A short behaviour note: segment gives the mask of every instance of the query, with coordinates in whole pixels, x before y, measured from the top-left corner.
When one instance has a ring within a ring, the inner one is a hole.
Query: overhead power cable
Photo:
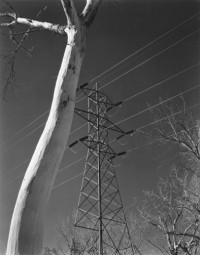
[[[140,63],[127,71],[116,77],[110,81],[100,87],[100,90],[106,87],[115,81],[116,81],[133,71],[155,58],[168,50],[173,47],[187,39],[191,37],[199,32],[200,32],[200,29],[198,29],[188,35],[172,44],[163,50],[162,50],[145,60]],[[85,96],[82,97],[82,98],[77,101],[77,103],[81,101],[87,97]]]
[[[145,92],[146,92],[156,87],[157,87],[162,84],[176,77],[177,77],[182,74],[200,65],[200,62],[198,62],[198,63],[191,66],[171,76],[151,86],[131,96],[123,100],[123,102],[126,102],[144,93]]]
[[[121,120],[116,123],[115,124],[115,125],[120,124],[137,116],[138,116],[143,113],[147,112],[147,111],[155,108],[162,104],[167,102],[173,99],[189,92],[199,87],[200,87],[200,84],[199,84],[195,86],[179,93],[178,94],[167,99],[152,106],[141,111],[126,118]],[[21,163],[17,166],[16,166],[9,171],[8,173],[9,173],[16,169],[20,166],[26,163],[29,159],[27,159]],[[70,133],[70,135],[74,133],[79,130],[85,126],[87,126],[87,123],[86,123],[82,125],[77,128]],[[132,98],[133,98],[133,96],[129,97]],[[144,91],[145,93],[145,90]],[[128,99],[129,101],[129,98]]]
[[[16,166],[12,168],[7,172],[6,173],[4,176],[1,177],[3,177],[7,176],[7,175],[20,167],[26,163],[28,163],[30,160],[31,158],[32,157],[28,158],[17,165]]]
[[[167,102],[177,97],[182,96],[182,95],[187,93],[199,87],[200,87],[200,84],[197,85],[191,88],[181,92],[177,94],[176,95],[169,98],[165,100],[161,101],[161,102],[156,104],[141,111],[126,118],[117,122],[117,123],[114,124],[117,125],[123,122],[133,118],[139,115],[155,108],[162,104]]]
[[[164,37],[174,31],[178,28],[182,26],[190,21],[196,17],[200,14],[200,12],[197,12],[197,13],[190,17],[184,21],[175,26],[166,32],[149,43],[142,47],[138,50],[129,55],[106,70],[93,78],[88,82],[90,83],[98,79],[107,73],[120,65],[129,59],[133,57],[142,51],[150,46]]]
[[[200,13],[200,12],[197,12],[197,13],[193,15],[184,21],[175,26],[166,32],[149,43],[142,47],[138,50],[133,53],[132,53],[120,61],[109,68],[105,70],[105,71],[91,79],[89,82],[90,83],[96,80],[123,63],[127,60],[139,53],[143,50],[150,46],[161,39],[165,36],[169,34],[193,19],[193,18],[197,17]],[[15,137],[33,124],[38,120],[44,116],[50,111],[48,110],[47,110],[25,126],[14,134],[15,135],[11,136],[0,144],[1,147],[3,145]]]
[[[83,172],[80,173],[74,176],[59,184],[54,186],[53,189],[55,189],[61,186],[74,179],[78,177],[79,176],[83,175]]]
[[[184,109],[174,113],[168,116],[155,121],[141,127],[136,130],[138,130],[154,124],[167,118],[170,117],[174,116],[181,113],[182,112],[193,108],[199,105],[200,105],[200,103],[199,103],[192,106],[188,107]],[[54,185],[53,190],[57,189],[58,188],[75,179],[83,175],[83,172],[82,172],[78,174],[77,174],[66,180],[56,185]],[[158,141],[155,141],[148,143],[144,145],[136,147],[131,150],[127,151],[127,153],[128,153],[144,148],[153,144],[157,142]],[[63,170],[68,168],[86,158],[85,157],[85,156],[78,160],[59,170],[59,172],[63,171]],[[9,182],[9,184],[17,180],[22,174],[21,175],[14,179]],[[192,128],[194,128],[193,126]],[[178,133],[180,133],[179,131]],[[160,140],[162,140],[161,138]]]
[[[141,111],[128,117],[121,120],[115,123],[114,125],[117,125],[122,123],[137,116],[138,116],[143,113],[153,109],[164,103],[165,103],[177,97],[182,96],[182,95],[187,93],[199,87],[200,87],[200,84],[197,85],[191,88],[186,90],[179,93],[174,96],[171,97],[156,104]],[[137,131],[151,125],[156,124],[156,121],[155,121],[136,129],[136,131]],[[186,109],[184,110],[187,110],[191,108],[193,108],[199,105],[200,104],[197,104],[193,106]],[[18,167],[26,162],[28,161],[26,160],[18,165]],[[17,167],[15,167],[8,172],[10,172],[16,169]],[[60,170],[58,171],[60,172],[64,170],[65,168],[65,167]],[[83,156],[82,158],[77,161],[78,162],[84,158]],[[84,125],[85,126],[88,124],[86,123]],[[115,141],[113,139],[113,141],[111,143]],[[74,163],[70,164],[73,165]],[[83,125],[81,126],[82,128],[83,126]],[[68,167],[68,166],[66,167],[67,169]],[[176,113],[177,114],[180,112]],[[175,115],[174,113],[173,115]]]
[[[0,142],[0,146],[1,146],[8,142],[12,139],[16,137],[16,136],[20,134],[29,127],[36,122],[41,118],[46,115],[49,111],[46,111],[40,115],[35,119],[26,125],[21,129],[15,133],[15,134],[11,136],[7,139],[1,143]]]
[[[135,97],[140,95],[168,81],[196,67],[199,65],[200,65],[200,62],[199,62],[195,64],[186,68],[183,70],[165,79],[137,93],[123,100],[125,102],[129,101],[131,99],[135,98]],[[40,128],[45,125],[45,122],[44,122],[39,126],[37,127],[27,134],[22,137],[12,144],[7,148],[4,150],[2,150],[2,152],[6,152],[14,146],[35,132]],[[82,128],[82,127],[86,126],[86,123],[71,132],[70,135],[71,135]],[[102,89],[105,85],[102,87],[101,87]],[[81,101],[80,99],[78,102]]]
[[[136,147],[128,151],[128,153],[130,152],[134,152],[133,151],[141,149],[149,146],[157,142],[164,140],[166,138],[161,138],[161,139],[154,141],[148,143],[144,145]],[[190,130],[194,128],[196,127],[194,126],[190,128],[188,129]],[[175,134],[179,134],[183,131],[180,131]],[[169,137],[174,136],[172,135],[174,134],[167,136]]]
[[[157,121],[152,122],[137,129],[138,130],[143,129],[143,128],[154,124],[158,122],[173,116],[179,114],[184,111],[187,110],[191,109],[199,105],[200,105],[200,103],[199,103],[197,104],[196,104],[192,106],[179,111],[174,113],[167,117],[161,119]],[[53,189],[55,189],[62,186],[70,181],[71,181],[77,178],[78,177],[83,175],[83,172],[82,172],[78,174],[77,174],[70,178],[56,185],[55,185]],[[144,148],[153,144],[157,142],[158,141],[154,141],[149,143],[148,143],[144,145],[136,147],[131,150],[127,151],[127,153],[134,152],[132,151],[138,150],[142,148]],[[180,133],[179,131],[177,134]],[[160,140],[162,140],[161,138]],[[110,143],[112,143],[111,141]]]
[[[159,122],[167,119],[168,118],[172,117],[181,113],[182,113],[182,112],[187,110],[187,111],[192,109],[200,105],[200,103],[196,103],[198,104],[193,105],[182,110],[180,110],[166,117],[164,117],[158,120],[156,120],[152,122],[142,126],[136,129],[137,131],[145,128],[151,126],[149,125],[153,125]]]
[[[70,164],[60,169],[58,172],[59,173],[63,171],[76,164],[86,158],[86,156],[84,156],[82,157]]]
[[[34,133],[42,127],[44,126],[46,122],[43,123],[34,129],[30,132],[19,139],[4,150],[3,149],[1,153],[7,152],[7,151],[23,140],[27,137],[33,134]],[[82,125],[77,128],[70,133],[70,135],[71,135],[82,128],[82,127],[86,126],[84,125],[86,124]]]
[[[34,132],[38,130],[45,125],[45,123],[43,123],[37,127],[27,134],[18,139],[17,141],[12,144],[4,150],[2,150],[3,153],[7,152],[7,151],[23,140],[27,137],[34,133],[36,133]]]
[[[82,157],[70,164],[60,169],[59,169],[58,173],[60,173],[76,164],[80,162],[87,157],[85,156]],[[24,173],[22,173],[20,174],[13,179],[14,180],[9,180],[9,182],[4,184],[3,187],[9,184],[18,180]],[[21,164],[22,166],[22,163]],[[18,166],[19,168],[19,165]]]
[[[175,46],[180,43],[196,34],[200,31],[200,29],[199,29],[197,30],[196,30],[190,34],[176,42],[169,46],[163,50],[160,51],[149,58],[145,60],[139,64],[125,72],[118,76],[102,86],[101,87],[100,89],[102,89],[106,87],[115,81],[123,77],[129,73],[135,70],[139,67],[147,63],[151,60],[155,58],[161,54],[165,52],[169,49]]]

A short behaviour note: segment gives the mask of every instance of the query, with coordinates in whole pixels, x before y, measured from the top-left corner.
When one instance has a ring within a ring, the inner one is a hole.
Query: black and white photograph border
[[[200,149],[200,121],[200,79],[199,75],[200,61],[199,50],[200,36],[200,0],[0,0],[0,81],[1,86],[0,113],[0,255],[110,254],[140,254],[144,255],[177,254],[195,255],[200,254],[200,175],[199,171]]]

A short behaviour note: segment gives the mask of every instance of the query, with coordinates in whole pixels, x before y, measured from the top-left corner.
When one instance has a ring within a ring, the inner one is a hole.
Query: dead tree
[[[179,176],[177,170],[173,170],[169,179],[161,179],[157,187],[156,191],[146,192],[146,200],[143,206],[139,211],[142,218],[151,225],[153,229],[156,229],[157,233],[165,238],[166,246],[161,246],[158,242],[157,244],[150,240],[151,243],[165,254],[177,255],[181,254],[190,255],[195,255],[199,254],[200,248],[200,202],[200,196],[195,193],[192,189],[189,189],[187,184],[188,180],[188,173],[186,172]]]
[[[22,183],[15,206],[12,218],[11,223],[7,247],[7,255],[38,255],[42,253],[43,237],[43,232],[44,226],[43,221],[48,202],[59,166],[68,140],[72,122],[75,104],[75,98],[78,81],[86,47],[87,32],[93,21],[99,8],[104,0],[87,0],[82,13],[78,14],[74,5],[74,0],[60,0],[66,17],[66,24],[64,25],[49,23],[22,17],[9,5],[11,10],[0,14],[2,20],[1,26],[10,28],[11,34],[13,28],[22,24],[26,26],[30,29],[38,29],[47,30],[67,37],[67,41],[65,50],[59,72],[57,78],[50,112],[43,132],[40,138],[27,170]],[[22,47],[23,39],[18,43],[18,47]]]
[[[172,144],[178,145],[184,153],[184,157],[187,153],[187,158],[196,162],[199,162],[200,158],[200,121],[198,120],[195,121],[190,111],[185,110],[185,103],[182,97],[182,102],[180,107],[176,107],[177,109],[171,105],[164,103],[158,108],[154,110],[150,110],[155,119],[155,127],[152,132],[153,139],[159,141],[161,144],[169,142]]]
[[[181,151],[182,160],[186,169],[190,172],[188,184],[188,188],[195,188],[197,193],[200,195],[200,120],[194,118],[194,117],[190,111],[186,110],[185,106],[185,102],[182,97],[180,107],[178,106],[174,107],[166,103],[160,104],[162,105],[151,113],[155,116],[155,121],[156,127],[152,131],[150,135],[153,139],[153,143],[156,141],[162,145],[167,143],[170,146],[176,145],[180,153]]]

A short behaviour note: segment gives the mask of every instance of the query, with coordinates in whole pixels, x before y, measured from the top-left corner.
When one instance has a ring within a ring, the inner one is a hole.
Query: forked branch
[[[72,0],[61,0],[61,4],[62,4],[65,15],[67,19],[67,23],[69,27],[70,27],[76,24],[78,20],[78,18],[76,10],[74,4]]]
[[[87,0],[86,5],[81,15],[86,26],[89,27],[92,23],[94,19],[99,8],[103,2],[103,0]]]

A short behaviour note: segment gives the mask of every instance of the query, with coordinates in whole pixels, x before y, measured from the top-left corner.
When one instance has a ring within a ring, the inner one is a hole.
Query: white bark
[[[7,249],[7,255],[37,255],[41,254],[43,237],[43,223],[46,207],[64,151],[70,131],[73,115],[75,103],[75,95],[79,77],[82,62],[84,54],[85,42],[76,42],[77,35],[77,31],[73,29],[68,31],[68,44],[66,47],[63,59],[57,80],[52,104],[49,116],[44,130],[36,148],[26,173],[21,187],[19,193],[12,218]]]
[[[66,34],[65,31],[66,26],[62,26],[57,24],[53,24],[48,22],[43,22],[31,19],[23,18],[19,17],[15,17],[15,14],[11,13],[0,13],[0,17],[8,17],[13,19],[12,21],[4,23],[1,23],[0,25],[3,26],[7,27],[21,24],[29,26],[31,28],[38,28],[51,31],[56,33],[63,34],[63,35]]]
[[[63,34],[64,32],[68,37],[68,41],[63,58],[56,83],[52,104],[48,119],[43,132],[39,141],[27,170],[20,189],[13,213],[8,240],[6,255],[40,255],[42,251],[44,226],[43,223],[49,198],[51,194],[56,175],[68,140],[72,122],[75,104],[75,96],[81,68],[86,46],[86,36],[88,27],[92,22],[99,7],[103,0],[87,0],[87,11],[85,8],[82,15],[78,17],[72,0],[61,0],[67,19],[67,26],[54,25],[47,22],[42,22],[16,17],[15,13],[6,13],[0,14],[1,17],[8,17],[14,19],[9,23],[1,23],[1,25],[7,26],[19,24],[24,24],[30,27],[37,27]]]

